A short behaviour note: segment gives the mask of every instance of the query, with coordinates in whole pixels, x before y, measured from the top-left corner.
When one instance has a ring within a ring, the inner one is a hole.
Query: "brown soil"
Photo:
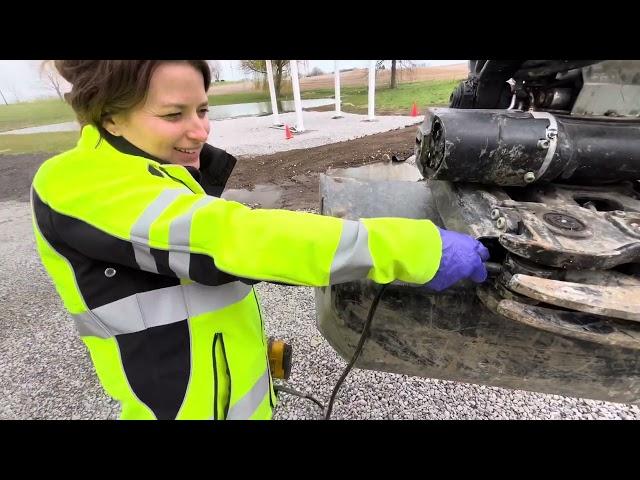
[[[251,190],[256,185],[271,185],[281,187],[282,193],[279,203],[276,207],[290,209],[318,209],[318,175],[325,172],[329,167],[342,168],[353,167],[385,160],[394,155],[404,159],[412,154],[415,138],[416,126],[364,137],[358,139],[311,148],[281,152],[264,156],[240,157],[226,188],[239,188]],[[10,200],[29,201],[30,184],[37,169],[43,161],[52,156],[51,154],[26,154],[22,155],[0,155],[0,201]]]
[[[28,202],[31,182],[35,173],[42,162],[53,155],[50,154],[26,154],[22,155],[0,155],[0,201],[12,200]]]
[[[326,172],[328,168],[349,168],[386,160],[395,155],[403,160],[413,154],[417,127],[413,126],[347,141],[311,148],[281,152],[269,155],[253,157],[240,157],[226,188],[242,188],[251,190],[255,185],[277,185],[283,190],[280,203],[275,207],[289,209],[317,209],[319,205],[319,174]]]

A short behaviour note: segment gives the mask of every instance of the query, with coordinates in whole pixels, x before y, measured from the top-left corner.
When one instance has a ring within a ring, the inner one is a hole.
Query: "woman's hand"
[[[487,271],[483,263],[489,260],[489,252],[484,245],[470,236],[456,232],[438,228],[442,241],[442,254],[439,268],[432,280],[425,285],[436,291],[445,290],[459,281],[467,278],[477,283],[485,282],[487,275]]]

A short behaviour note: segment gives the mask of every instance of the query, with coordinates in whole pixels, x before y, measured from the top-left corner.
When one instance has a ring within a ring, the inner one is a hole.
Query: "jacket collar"
[[[97,127],[102,138],[108,142],[114,148],[122,153],[130,155],[139,156],[164,164],[169,163],[150,154],[137,147],[121,136],[115,136],[111,134],[105,129],[101,127]]]
[[[237,161],[235,157],[223,150],[212,146],[205,143],[200,155],[200,165],[199,169],[192,167],[185,167],[189,172],[203,188],[207,194],[217,196],[221,195]],[[99,127],[95,133],[97,133],[114,148],[120,152],[125,154],[143,157],[157,162],[163,164],[171,164],[146,152],[132,144],[123,137],[114,136],[103,128]],[[96,129],[90,125],[83,128],[82,136],[85,136],[85,129]],[[90,136],[94,136],[94,132],[88,130],[86,133]]]

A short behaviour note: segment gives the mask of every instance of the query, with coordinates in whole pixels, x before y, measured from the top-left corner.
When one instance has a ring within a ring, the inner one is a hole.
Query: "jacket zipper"
[[[226,351],[225,347],[224,340],[222,333],[218,333],[221,344],[222,352],[225,364],[225,367],[229,384],[229,390],[227,402],[224,409],[224,419],[226,419],[228,415],[228,411],[230,406],[232,387],[232,379],[229,368],[229,363],[226,355]]]
[[[212,351],[213,366],[214,382],[214,396],[213,400],[214,420],[218,420],[218,374],[217,370],[216,349],[216,344],[218,339],[221,334],[217,332],[214,336]]]

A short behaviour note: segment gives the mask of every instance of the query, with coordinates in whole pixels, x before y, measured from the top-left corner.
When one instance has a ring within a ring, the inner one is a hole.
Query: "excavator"
[[[380,286],[367,280],[315,289],[317,328],[339,355],[357,368],[630,404],[640,404],[640,61],[602,60],[469,60],[469,74],[451,94],[449,108],[428,108],[416,133],[414,155],[371,169],[333,170],[320,177],[320,213],[348,219],[390,216],[432,220],[438,226],[472,235],[490,250],[489,279],[481,285],[463,281],[442,292],[400,282],[389,284],[380,296]],[[420,250],[420,243],[403,247]]]

